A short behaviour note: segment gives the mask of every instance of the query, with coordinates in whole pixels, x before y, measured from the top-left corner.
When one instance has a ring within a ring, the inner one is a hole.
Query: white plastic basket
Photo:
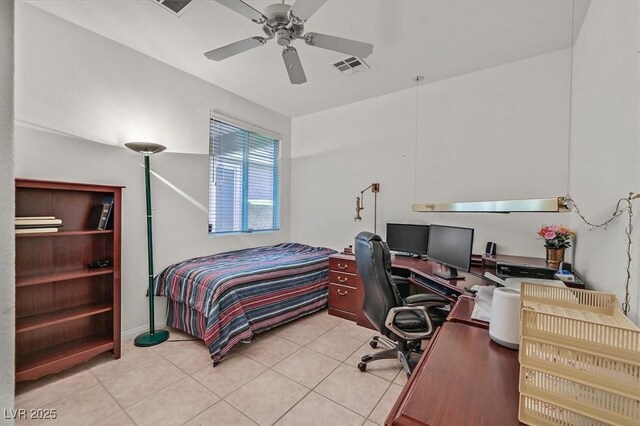
[[[640,394],[635,399],[571,378],[557,375],[523,366],[521,366],[519,392],[523,395],[529,396],[539,400],[552,402],[556,406],[591,419],[608,424],[615,424],[629,426],[637,426],[640,421]]]
[[[640,331],[629,319],[624,316],[618,307],[615,295],[590,291],[556,287],[527,283],[523,283],[521,289],[521,313],[520,334],[523,339],[527,337],[571,347],[593,353],[627,361],[636,364],[640,358]]]
[[[521,365],[548,372],[554,374],[580,378],[585,381],[598,385],[605,389],[619,392],[631,398],[640,396],[640,357],[635,358],[635,362],[631,362],[609,356],[605,356],[555,343],[524,337],[520,341],[519,360]]]
[[[519,420],[529,425],[569,426],[609,426],[611,423],[601,422],[596,420],[546,401],[542,401],[527,395],[520,394],[519,416]]]
[[[601,292],[560,287],[529,283],[521,283],[521,306],[541,312],[565,317],[634,330],[638,329],[622,312],[619,308],[617,299],[614,294]]]
[[[520,326],[521,338],[519,360],[521,365],[519,389],[521,394],[519,416],[520,421],[532,425],[590,426],[603,424],[640,425],[640,330],[620,311],[616,297],[612,294],[527,283],[521,285],[521,316]]]

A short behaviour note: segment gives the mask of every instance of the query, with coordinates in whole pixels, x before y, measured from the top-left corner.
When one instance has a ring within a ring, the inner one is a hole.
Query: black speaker
[[[488,242],[486,245],[485,254],[494,255],[496,255],[496,244],[493,242]]]

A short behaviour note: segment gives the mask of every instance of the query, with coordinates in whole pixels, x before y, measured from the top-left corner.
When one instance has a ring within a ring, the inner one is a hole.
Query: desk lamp
[[[148,274],[149,322],[150,327],[149,332],[137,336],[134,341],[135,346],[146,347],[157,345],[167,340],[169,336],[168,330],[155,330],[154,321],[154,301],[153,280],[154,276],[153,259],[152,228],[152,217],[149,156],[153,154],[159,153],[167,149],[164,145],[148,142],[131,142],[125,144],[125,147],[144,156],[146,199],[147,223],[148,268]]]

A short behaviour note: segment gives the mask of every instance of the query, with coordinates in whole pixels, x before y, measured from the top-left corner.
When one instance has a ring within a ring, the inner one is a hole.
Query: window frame
[[[208,208],[207,212],[208,232],[209,237],[244,234],[279,232],[281,228],[281,190],[282,176],[281,172],[282,164],[282,142],[280,134],[243,121],[237,118],[215,111],[211,111],[209,122],[209,157]],[[245,139],[241,175],[242,199],[239,212],[241,225],[239,230],[221,231],[212,231],[216,213],[212,213],[212,208],[215,209],[215,186],[216,164],[214,149],[215,141],[215,129],[213,121],[218,121],[226,125],[238,128],[245,132],[248,136],[252,133],[264,138],[273,139],[275,143],[275,152],[274,160],[271,170],[274,175],[271,204],[272,202],[273,227],[269,229],[248,229],[249,217],[249,193],[248,188],[250,167],[245,167],[250,164],[247,158],[249,154],[249,137]]]

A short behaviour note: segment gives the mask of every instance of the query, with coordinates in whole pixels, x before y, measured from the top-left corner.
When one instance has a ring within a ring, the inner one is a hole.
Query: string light
[[[632,200],[640,198],[640,194],[636,194],[631,192],[628,197],[619,199],[615,209],[610,218],[601,223],[597,224],[591,223],[582,213],[579,207],[571,197],[567,197],[567,201],[572,205],[575,212],[584,222],[588,231],[592,231],[598,229],[606,230],[609,224],[618,217],[627,212],[628,218],[628,222],[625,228],[625,234],[627,239],[626,250],[627,259],[626,264],[626,275],[624,287],[624,300],[621,306],[623,313],[628,316],[630,309],[630,292],[629,288],[631,280],[631,253],[633,225],[633,211]],[[622,207],[620,206],[626,204]]]

